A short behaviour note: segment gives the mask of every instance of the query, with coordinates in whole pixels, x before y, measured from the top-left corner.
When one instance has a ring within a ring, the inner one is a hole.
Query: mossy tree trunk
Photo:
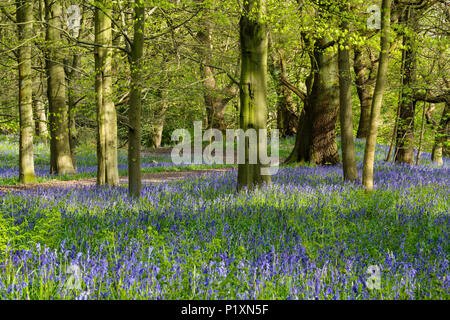
[[[408,6],[403,14],[402,21],[408,28],[403,34],[402,65],[403,65],[402,86],[403,90],[402,91],[400,100],[398,126],[396,140],[396,152],[395,161],[399,163],[406,163],[412,165],[414,162],[414,127],[415,109],[416,101],[413,97],[414,93],[414,89],[412,88],[416,81],[416,43],[415,36],[413,32],[414,9]]]
[[[32,92],[32,72],[31,55],[32,53],[30,40],[33,34],[33,5],[31,1],[16,0],[16,15],[18,26],[18,37],[21,45],[18,50],[19,97],[20,140],[19,145],[19,182],[24,184],[35,183],[36,181],[34,168],[33,139],[33,115]]]
[[[319,165],[330,164],[336,164],[340,162],[336,139],[336,127],[339,103],[339,92],[337,72],[337,55],[332,53],[324,52],[328,42],[323,38],[316,40],[314,47],[314,53],[310,56],[312,73],[307,81],[308,93],[304,103],[304,108],[299,120],[296,142],[294,149],[286,161],[289,162],[308,162],[315,163]]]
[[[238,165],[238,188],[246,187],[251,188],[263,183],[270,183],[271,179],[270,175],[263,175],[261,171],[263,167],[260,160],[259,151],[262,147],[259,142],[259,129],[266,129],[267,113],[267,69],[268,37],[266,24],[263,20],[265,11],[265,0],[249,0],[244,3],[243,13],[240,20],[241,69],[240,86],[240,128],[245,131],[248,129],[256,129],[258,140],[256,148],[254,148],[257,153],[255,164],[250,164],[249,157],[249,140],[245,140],[245,163]]]
[[[382,0],[381,17],[381,27],[380,54],[378,70],[376,84],[372,101],[369,132],[366,141],[363,165],[363,176],[362,181],[364,186],[367,191],[373,191],[373,174],[375,151],[379,118],[385,89],[388,66],[390,43],[390,39],[389,35],[390,31],[390,22],[391,0]]]
[[[110,3],[105,0],[98,2],[95,12],[95,43],[99,45],[95,47],[95,63],[96,77],[95,82],[97,113],[97,159],[98,163],[97,180],[97,185],[105,185],[114,186],[119,184],[118,166],[117,157],[117,117],[114,103],[112,99],[112,52],[111,48],[112,42],[111,21],[110,17],[111,13]]]
[[[50,143],[50,172],[60,174],[71,174],[75,171],[73,166],[70,148],[68,124],[68,110],[66,102],[66,95],[65,76],[63,58],[61,50],[58,46],[61,42],[62,19],[63,19],[61,4],[55,1],[45,0],[45,10],[47,25],[46,31],[47,49],[46,53],[47,85],[47,92],[49,104],[49,114],[50,134],[51,138]]]
[[[142,69],[142,62],[144,39],[145,16],[144,7],[142,1],[136,0],[134,4],[134,34],[133,41],[131,45],[131,50],[130,59],[131,83],[128,118],[129,124],[128,157],[129,193],[135,197],[139,197],[141,192],[141,159],[140,155],[141,149],[141,111]]]
[[[352,104],[351,88],[352,80],[350,70],[350,63],[348,43],[344,41],[343,45],[339,45],[338,54],[338,59],[340,98],[340,115],[341,137],[341,145],[343,165],[343,174],[344,180],[353,181],[358,180],[358,174],[356,164],[356,160],[355,147],[353,135],[353,127]],[[340,27],[344,30],[348,30],[347,22],[343,22]]]

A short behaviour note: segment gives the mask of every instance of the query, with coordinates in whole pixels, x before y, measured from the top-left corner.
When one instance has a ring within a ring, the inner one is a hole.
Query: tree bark
[[[62,8],[58,1],[45,0],[45,11],[47,24],[46,37],[48,48],[46,54],[46,64],[48,81],[47,90],[49,104],[50,144],[50,172],[59,174],[71,174],[75,171],[72,163],[68,130],[68,109],[66,104],[65,75],[61,50],[56,46],[61,42],[62,14]]]
[[[286,63],[285,58],[286,60],[285,54],[283,49],[278,49],[277,53],[273,53],[270,66],[270,72],[275,83],[277,95],[277,126],[280,133],[280,137],[286,137],[295,135],[298,127],[298,118],[295,112],[296,106],[292,96],[291,91],[286,85],[284,79],[287,79]]]
[[[336,164],[340,162],[336,139],[336,126],[339,102],[339,92],[337,74],[337,54],[325,53],[323,49],[327,44],[326,40],[322,38],[316,41],[314,45],[314,53],[310,56],[311,64],[311,74],[307,82],[307,88],[311,88],[308,92],[304,103],[304,107],[299,120],[299,126],[297,130],[296,143],[294,149],[286,162],[311,162],[319,165],[330,164]]]
[[[435,137],[435,141],[433,146],[431,158],[432,162],[438,165],[443,165],[443,156],[448,157],[450,156],[450,100],[447,100],[443,111],[442,116],[437,129]]]
[[[421,126],[420,137],[419,141],[418,150],[416,158],[416,166],[419,165],[420,160],[422,151],[422,144],[424,136],[426,112],[426,102],[423,103],[422,118],[422,122]]]
[[[381,16],[381,28],[380,53],[379,64],[376,83],[372,102],[371,111],[369,133],[366,142],[363,165],[363,177],[362,181],[366,191],[373,191],[373,176],[374,160],[376,143],[379,117],[383,100],[384,91],[385,91],[389,57],[390,39],[389,35],[390,31],[390,20],[391,0],[382,0]]]
[[[111,49],[107,47],[112,45],[111,18],[111,10],[108,1],[104,0],[99,2],[95,10],[95,42],[102,46],[96,46],[94,51],[96,76],[95,84],[97,112],[97,122],[98,126],[97,131],[97,159],[98,163],[97,180],[97,185],[105,185],[114,186],[119,184],[118,166],[117,159],[117,122],[115,106],[112,97],[112,60]]]
[[[353,136],[353,124],[352,107],[351,86],[352,82],[350,70],[350,60],[349,55],[348,42],[344,41],[343,45],[339,45],[338,54],[339,81],[340,113],[341,137],[341,145],[343,165],[343,176],[345,181],[354,181],[358,179],[358,174],[356,164],[356,158],[354,141]],[[341,25],[342,30],[348,30],[348,24],[344,21]]]
[[[259,129],[266,129],[267,113],[267,68],[268,36],[266,23],[262,21],[265,10],[265,0],[249,0],[244,3],[244,12],[240,19],[241,68],[240,89],[240,128],[245,131],[251,128],[257,131],[258,142],[255,149],[257,153],[256,158],[256,164],[249,164],[249,141],[245,140],[245,163],[238,166],[238,188],[246,187],[251,188],[263,183],[270,183],[271,179],[270,175],[263,175],[261,169],[265,166],[260,162],[259,150],[266,147],[259,144]]]
[[[77,104],[79,103],[82,98],[77,93],[75,87],[74,89],[75,84],[80,77],[80,73],[78,70],[80,63],[81,56],[80,56],[79,52],[75,52],[71,58],[71,63],[68,58],[65,64],[65,70],[67,83],[68,93],[68,100],[69,134],[69,141],[71,153],[72,162],[76,171],[77,164],[76,155],[76,148],[78,144],[78,137],[76,125]],[[85,11],[83,10],[80,29],[78,31],[78,39],[80,39],[84,29],[85,24],[84,23]]]
[[[34,103],[35,107],[36,121],[37,122],[36,126],[37,134],[39,137],[41,142],[47,145],[48,139],[47,117],[46,114],[45,106],[42,100],[41,96],[37,95],[35,97]]]
[[[142,1],[136,0],[134,4],[134,36],[130,54],[131,84],[129,106],[129,111],[128,115],[129,119],[128,156],[129,192],[131,196],[140,197],[141,191],[141,137],[142,133],[141,124],[141,113],[142,67],[142,60],[144,40],[145,15],[144,8]]]
[[[155,112],[155,121],[153,126],[153,130],[150,137],[150,143],[153,148],[160,148],[162,141],[162,134],[164,126],[167,111],[168,107],[167,94],[167,90],[161,89],[157,92],[160,99],[161,104],[161,108]]]
[[[197,34],[197,39],[200,45],[196,50],[200,58],[200,73],[203,79],[204,97],[208,120],[207,127],[218,129],[222,131],[226,131],[225,114],[227,104],[237,95],[238,91],[235,85],[232,83],[223,88],[218,88],[217,82],[211,66],[212,36],[212,32],[211,21],[207,15],[208,11],[207,8],[203,8],[205,16],[205,18],[201,21],[202,27]]]
[[[414,36],[410,34],[413,32],[414,28],[410,27],[410,29],[403,34],[403,40],[402,59],[403,65],[402,88],[403,88],[400,101],[399,100],[400,105],[399,118],[396,141],[396,154],[395,161],[399,163],[406,163],[412,165],[414,162],[414,124],[416,100],[414,98],[414,93],[412,87],[416,81],[416,48]],[[414,23],[414,19],[413,15],[414,9],[408,7],[405,12],[402,19],[406,26],[410,26]]]
[[[356,87],[358,96],[360,103],[360,108],[361,110],[358,128],[356,137],[362,139],[366,139],[368,134],[370,123],[370,117],[371,105],[376,77],[376,73],[374,72],[378,67],[378,62],[371,55],[368,49],[359,49],[355,48],[354,53],[354,70],[356,77]]]
[[[33,6],[31,1],[16,0],[16,14],[18,26],[18,37],[21,44],[18,50],[19,97],[20,139],[19,144],[19,182],[25,184],[36,183],[34,167],[33,140],[33,118],[32,95],[32,72],[31,55],[32,53],[30,40],[32,36],[33,28]]]

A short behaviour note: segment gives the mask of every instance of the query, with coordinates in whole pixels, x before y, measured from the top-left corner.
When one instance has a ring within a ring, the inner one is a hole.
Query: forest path
[[[147,173],[142,173],[142,184],[161,183],[177,181],[200,175],[205,175],[217,172],[228,172],[232,169],[226,168],[222,168],[220,169],[204,169],[185,171],[171,171]],[[96,186],[96,178],[88,178],[85,179],[62,181],[56,179],[48,182],[27,185],[23,185],[0,186],[0,192],[16,191],[20,191],[41,188],[59,188],[91,186]],[[128,177],[124,176],[120,178],[120,184],[124,185],[128,184]]]

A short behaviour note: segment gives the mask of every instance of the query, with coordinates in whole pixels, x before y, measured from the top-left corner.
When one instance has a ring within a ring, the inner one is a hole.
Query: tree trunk
[[[75,170],[77,166],[76,155],[76,148],[78,144],[78,138],[76,126],[76,121],[77,105],[82,98],[77,93],[75,87],[76,82],[80,77],[80,73],[78,69],[80,62],[81,57],[78,51],[72,55],[71,63],[68,58],[65,66],[65,70],[67,83],[68,93],[68,105],[69,127],[69,138],[72,162]],[[80,23],[81,25],[78,31],[78,39],[81,39],[81,36],[84,30],[84,21],[85,11],[83,11]]]
[[[443,165],[443,156],[448,157],[450,156],[450,147],[449,149],[450,141],[450,102],[448,99],[445,104],[445,105],[439,125],[437,130],[435,138],[435,142],[433,146],[431,158],[432,162],[438,165]]]
[[[426,102],[423,103],[422,117],[422,121],[420,135],[418,150],[416,158],[416,165],[419,165],[420,160],[422,151],[422,146],[424,135],[425,126],[426,106]]]
[[[340,96],[340,114],[341,136],[341,145],[343,164],[343,174],[344,180],[353,181],[358,180],[358,174],[356,164],[356,158],[354,141],[353,136],[353,123],[352,108],[351,85],[352,82],[350,70],[350,62],[348,46],[348,42],[346,41],[341,45],[339,45],[338,54],[339,82]],[[341,26],[343,30],[348,30],[347,23],[343,22]]]
[[[238,188],[246,187],[252,188],[259,184],[272,182],[270,175],[263,175],[261,170],[264,166],[261,162],[259,152],[261,148],[267,148],[259,143],[259,129],[266,129],[267,113],[267,65],[268,37],[266,23],[262,21],[265,10],[265,0],[250,0],[244,3],[244,12],[240,19],[241,70],[240,87],[240,128],[245,131],[250,128],[256,130],[258,139],[255,150],[257,160],[255,164],[249,164],[250,151],[248,138],[245,138],[245,163],[238,166]]]
[[[389,34],[390,32],[390,20],[391,0],[382,0],[381,16],[381,28],[380,53],[379,64],[376,83],[372,102],[370,119],[369,134],[366,140],[366,142],[363,165],[363,185],[367,191],[373,191],[373,176],[374,160],[376,143],[379,117],[383,100],[384,91],[385,91],[388,66],[390,42]]]
[[[18,37],[21,45],[18,50],[19,95],[20,140],[19,143],[19,182],[24,184],[35,183],[36,181],[34,168],[33,139],[33,119],[32,96],[32,72],[31,55],[32,53],[30,40],[33,32],[33,6],[31,1],[16,0],[16,5],[17,9],[16,14],[18,26]]]
[[[211,22],[207,15],[208,11],[206,8],[203,8],[205,17],[203,21],[201,22],[203,27],[197,34],[197,39],[200,45],[197,49],[200,59],[200,72],[203,80],[204,94],[204,98],[207,114],[207,127],[218,129],[222,131],[226,131],[225,117],[224,119],[227,103],[236,96],[237,90],[233,83],[231,83],[226,87],[219,89],[211,66],[212,36],[212,31]]]
[[[36,109],[37,127],[38,135],[41,141],[46,145],[47,145],[48,137],[47,118],[45,108],[45,106],[43,102],[40,97],[36,97],[35,103]]]
[[[168,107],[167,95],[167,91],[161,88],[158,93],[159,99],[160,97],[161,107],[155,114],[155,122],[153,126],[153,130],[150,139],[151,146],[154,148],[158,148],[161,146],[162,138],[162,134],[164,126],[167,111]]]
[[[370,122],[370,117],[371,105],[375,81],[376,79],[374,70],[376,70],[378,66],[378,62],[372,57],[369,59],[370,54],[369,49],[364,50],[358,49],[354,49],[354,71],[356,75],[356,87],[358,96],[360,103],[360,108],[361,110],[358,128],[356,137],[362,139],[366,139],[368,133]]]
[[[107,185],[114,186],[119,184],[118,166],[117,159],[117,122],[115,106],[112,97],[112,71],[111,64],[112,60],[111,49],[107,47],[112,45],[111,20],[111,10],[108,1],[104,0],[96,4],[102,8],[95,8],[95,42],[100,45],[95,47],[95,62],[96,78],[95,82],[97,113],[97,122],[98,126],[97,131],[97,159],[98,163],[97,180],[97,185]]]
[[[287,79],[287,75],[285,59],[285,54],[283,49],[278,49],[272,56],[270,68],[270,72],[275,83],[277,95],[277,126],[280,133],[280,137],[286,137],[295,135],[298,127],[298,118],[295,112],[296,106],[292,96],[291,91],[282,80]]]
[[[131,46],[131,61],[130,65],[131,79],[131,83],[128,118],[129,124],[128,156],[129,194],[135,197],[139,197],[141,193],[141,161],[140,157],[141,147],[141,95],[142,85],[141,81],[142,75],[142,60],[144,40],[145,13],[142,1],[136,0],[134,4],[134,35],[133,42]]]
[[[399,163],[406,163],[412,165],[414,162],[414,122],[416,101],[413,97],[414,93],[412,87],[416,80],[416,46],[414,36],[410,33],[413,32],[413,28],[411,28],[403,34],[403,41],[404,49],[402,49],[403,70],[402,83],[403,90],[401,95],[398,127],[396,141],[396,154],[395,161]],[[414,19],[413,15],[414,9],[408,7],[405,12],[402,19],[405,25],[412,25]]]
[[[289,162],[311,162],[319,165],[330,164],[336,164],[340,162],[336,139],[336,126],[339,102],[339,92],[337,74],[337,63],[336,54],[325,53],[323,49],[327,44],[325,39],[318,39],[314,46],[314,53],[311,57],[311,65],[312,73],[309,82],[312,78],[312,86],[304,104],[304,108],[299,120],[299,127],[297,131],[296,144],[293,151],[286,161]],[[308,83],[306,87],[311,87]]]
[[[61,43],[62,13],[61,5],[56,1],[45,0],[47,26],[46,33],[46,39],[48,44],[48,48],[46,54],[46,62],[48,82],[47,89],[49,104],[49,112],[50,134],[51,138],[50,145],[50,172],[60,174],[71,174],[75,171],[72,163],[68,130],[68,109],[66,104],[65,75],[63,64],[63,59],[60,52],[61,50],[57,46]]]

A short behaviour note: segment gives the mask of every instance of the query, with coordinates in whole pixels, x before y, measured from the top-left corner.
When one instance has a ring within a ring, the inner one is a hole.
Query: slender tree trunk
[[[422,116],[422,120],[420,136],[418,150],[416,160],[416,165],[418,165],[420,161],[422,150],[422,144],[424,136],[425,123],[426,107],[426,102],[424,102],[423,105]]]
[[[161,108],[157,111],[155,117],[155,121],[152,134],[151,133],[150,141],[153,148],[158,148],[161,146],[162,138],[162,134],[164,126],[166,115],[166,114],[168,107],[167,94],[167,90],[161,89],[160,89],[158,93],[158,95],[160,99],[161,104]]]
[[[394,145],[397,134],[399,117],[400,105],[398,105],[397,108],[396,115],[394,123],[393,134],[392,132],[391,142],[389,148],[388,153],[385,160],[387,162],[389,162],[391,158],[392,152],[394,148]],[[400,100],[400,97],[399,98]],[[395,156],[394,157],[395,159]]]
[[[95,46],[95,62],[96,78],[95,82],[97,113],[97,122],[98,126],[97,131],[97,159],[98,163],[97,178],[97,184],[114,186],[119,184],[118,166],[117,159],[117,122],[115,106],[112,97],[112,67],[111,69],[112,62],[111,49],[107,47],[112,45],[111,21],[110,19],[111,13],[110,4],[105,0],[98,2],[99,8],[95,8],[95,42],[101,46]]]
[[[33,5],[31,1],[16,0],[16,5],[17,9],[16,14],[18,26],[18,37],[21,44],[18,50],[19,95],[20,140],[19,143],[19,182],[24,184],[35,183],[36,181],[34,168],[33,139],[33,120],[32,97],[32,84],[31,45],[30,41],[33,31]]]
[[[362,139],[366,139],[368,133],[370,122],[370,117],[371,105],[375,81],[376,79],[374,70],[376,70],[378,66],[378,62],[373,59],[368,59],[369,53],[362,49],[354,49],[354,69],[356,76],[356,86],[357,92],[360,102],[360,108],[361,110],[358,128],[356,137]]]
[[[70,146],[72,163],[75,170],[76,170],[77,166],[76,156],[76,152],[75,150],[78,143],[76,125],[76,109],[75,98],[71,91],[70,93],[69,91],[68,98],[68,103],[69,133],[69,144]],[[70,81],[67,81],[68,85],[70,85]]]
[[[450,142],[450,101],[447,100],[443,111],[441,119],[438,126],[433,147],[432,152],[431,158],[432,162],[438,165],[443,165],[443,156],[450,157],[449,151],[450,147],[449,148]]]
[[[68,93],[68,106],[69,128],[69,138],[72,162],[75,170],[77,166],[76,153],[76,148],[78,144],[78,135],[77,133],[76,122],[77,104],[80,102],[81,98],[79,94],[77,94],[75,86],[80,77],[80,73],[78,69],[80,62],[81,57],[79,52],[75,52],[71,58],[71,63],[68,58],[65,65],[65,70],[67,83]],[[83,9],[80,25],[77,38],[80,39],[85,27],[84,20],[85,12]]]
[[[47,112],[45,104],[43,100],[44,94],[44,87],[45,77],[43,73],[41,72],[38,79],[36,79],[36,89],[33,90],[35,107],[36,107],[36,115],[37,129],[39,137],[41,142],[47,145],[49,137]],[[39,0],[37,3],[38,17],[39,21],[45,21],[45,6],[43,0]],[[39,28],[38,36],[45,38],[45,28]],[[43,64],[41,60],[39,60],[39,66],[43,69],[45,69],[45,59]]]
[[[409,28],[412,29],[404,33],[403,38],[403,43],[404,47],[402,57],[404,66],[403,71],[404,72],[402,86],[404,88],[400,101],[399,100],[400,105],[399,118],[396,141],[397,147],[395,161],[401,163],[406,163],[412,165],[414,162],[414,122],[416,101],[413,97],[414,93],[412,87],[416,80],[416,46],[414,36],[410,34],[415,28]],[[406,25],[412,25],[414,19],[413,14],[414,10],[410,7],[405,10],[403,21]]]
[[[48,47],[46,56],[46,60],[48,83],[47,88],[48,92],[49,108],[50,137],[51,135],[50,148],[51,155],[50,164],[50,172],[60,174],[70,174],[74,173],[74,168],[72,163],[68,130],[68,109],[66,104],[65,75],[63,64],[63,60],[60,50],[57,46],[61,42],[62,16],[62,9],[60,3],[49,0],[45,0],[47,28],[46,31],[46,38]]]
[[[143,4],[141,0],[136,0],[134,4],[134,36],[131,48],[131,62],[130,66],[131,76],[131,83],[128,118],[129,124],[128,158],[129,190],[130,196],[139,197],[141,193],[141,161],[140,157],[141,147],[141,95],[142,85],[141,81],[142,75],[142,60],[144,40],[145,13]]]
[[[336,129],[339,101],[339,92],[337,72],[337,54],[325,53],[323,48],[327,43],[325,39],[318,39],[314,46],[314,53],[311,57],[312,78],[307,81],[307,88],[311,87],[308,82],[312,82],[312,86],[304,103],[304,108],[299,120],[299,126],[297,133],[296,144],[293,151],[285,162],[311,162],[319,165],[330,164],[336,164],[340,162],[336,139]]]
[[[40,139],[40,141],[47,145],[48,137],[47,118],[45,108],[45,106],[40,96],[36,95],[34,105],[35,103],[35,111],[37,123],[36,128],[37,126],[38,135]]]
[[[338,54],[339,79],[340,97],[340,114],[341,136],[341,144],[343,164],[343,174],[344,180],[353,181],[358,179],[358,174],[356,164],[356,158],[353,134],[352,98],[351,95],[351,82],[352,82],[350,70],[350,62],[348,44],[346,40],[343,45],[339,45]],[[347,23],[343,22],[341,26],[343,30],[348,30]]]
[[[376,85],[372,102],[369,132],[366,142],[363,165],[363,185],[367,191],[373,191],[373,176],[374,160],[376,143],[379,117],[383,100],[384,91],[385,91],[389,56],[390,40],[389,34],[390,32],[390,22],[391,0],[382,0],[381,16],[381,32],[380,49],[381,47],[379,62]]]
[[[267,26],[262,20],[264,19],[263,15],[265,11],[265,0],[248,0],[244,5],[244,12],[240,19],[241,70],[240,87],[240,128],[245,131],[251,128],[256,130],[259,139],[259,129],[266,129],[267,113],[267,64],[268,42]],[[260,160],[259,153],[260,148],[265,148],[265,146],[261,146],[258,140],[255,150],[257,153],[257,164],[249,164],[249,142],[246,137],[245,146],[245,163],[238,166],[238,188],[247,187],[252,188],[259,184],[272,182],[270,175],[263,175],[261,171],[263,167]]]

